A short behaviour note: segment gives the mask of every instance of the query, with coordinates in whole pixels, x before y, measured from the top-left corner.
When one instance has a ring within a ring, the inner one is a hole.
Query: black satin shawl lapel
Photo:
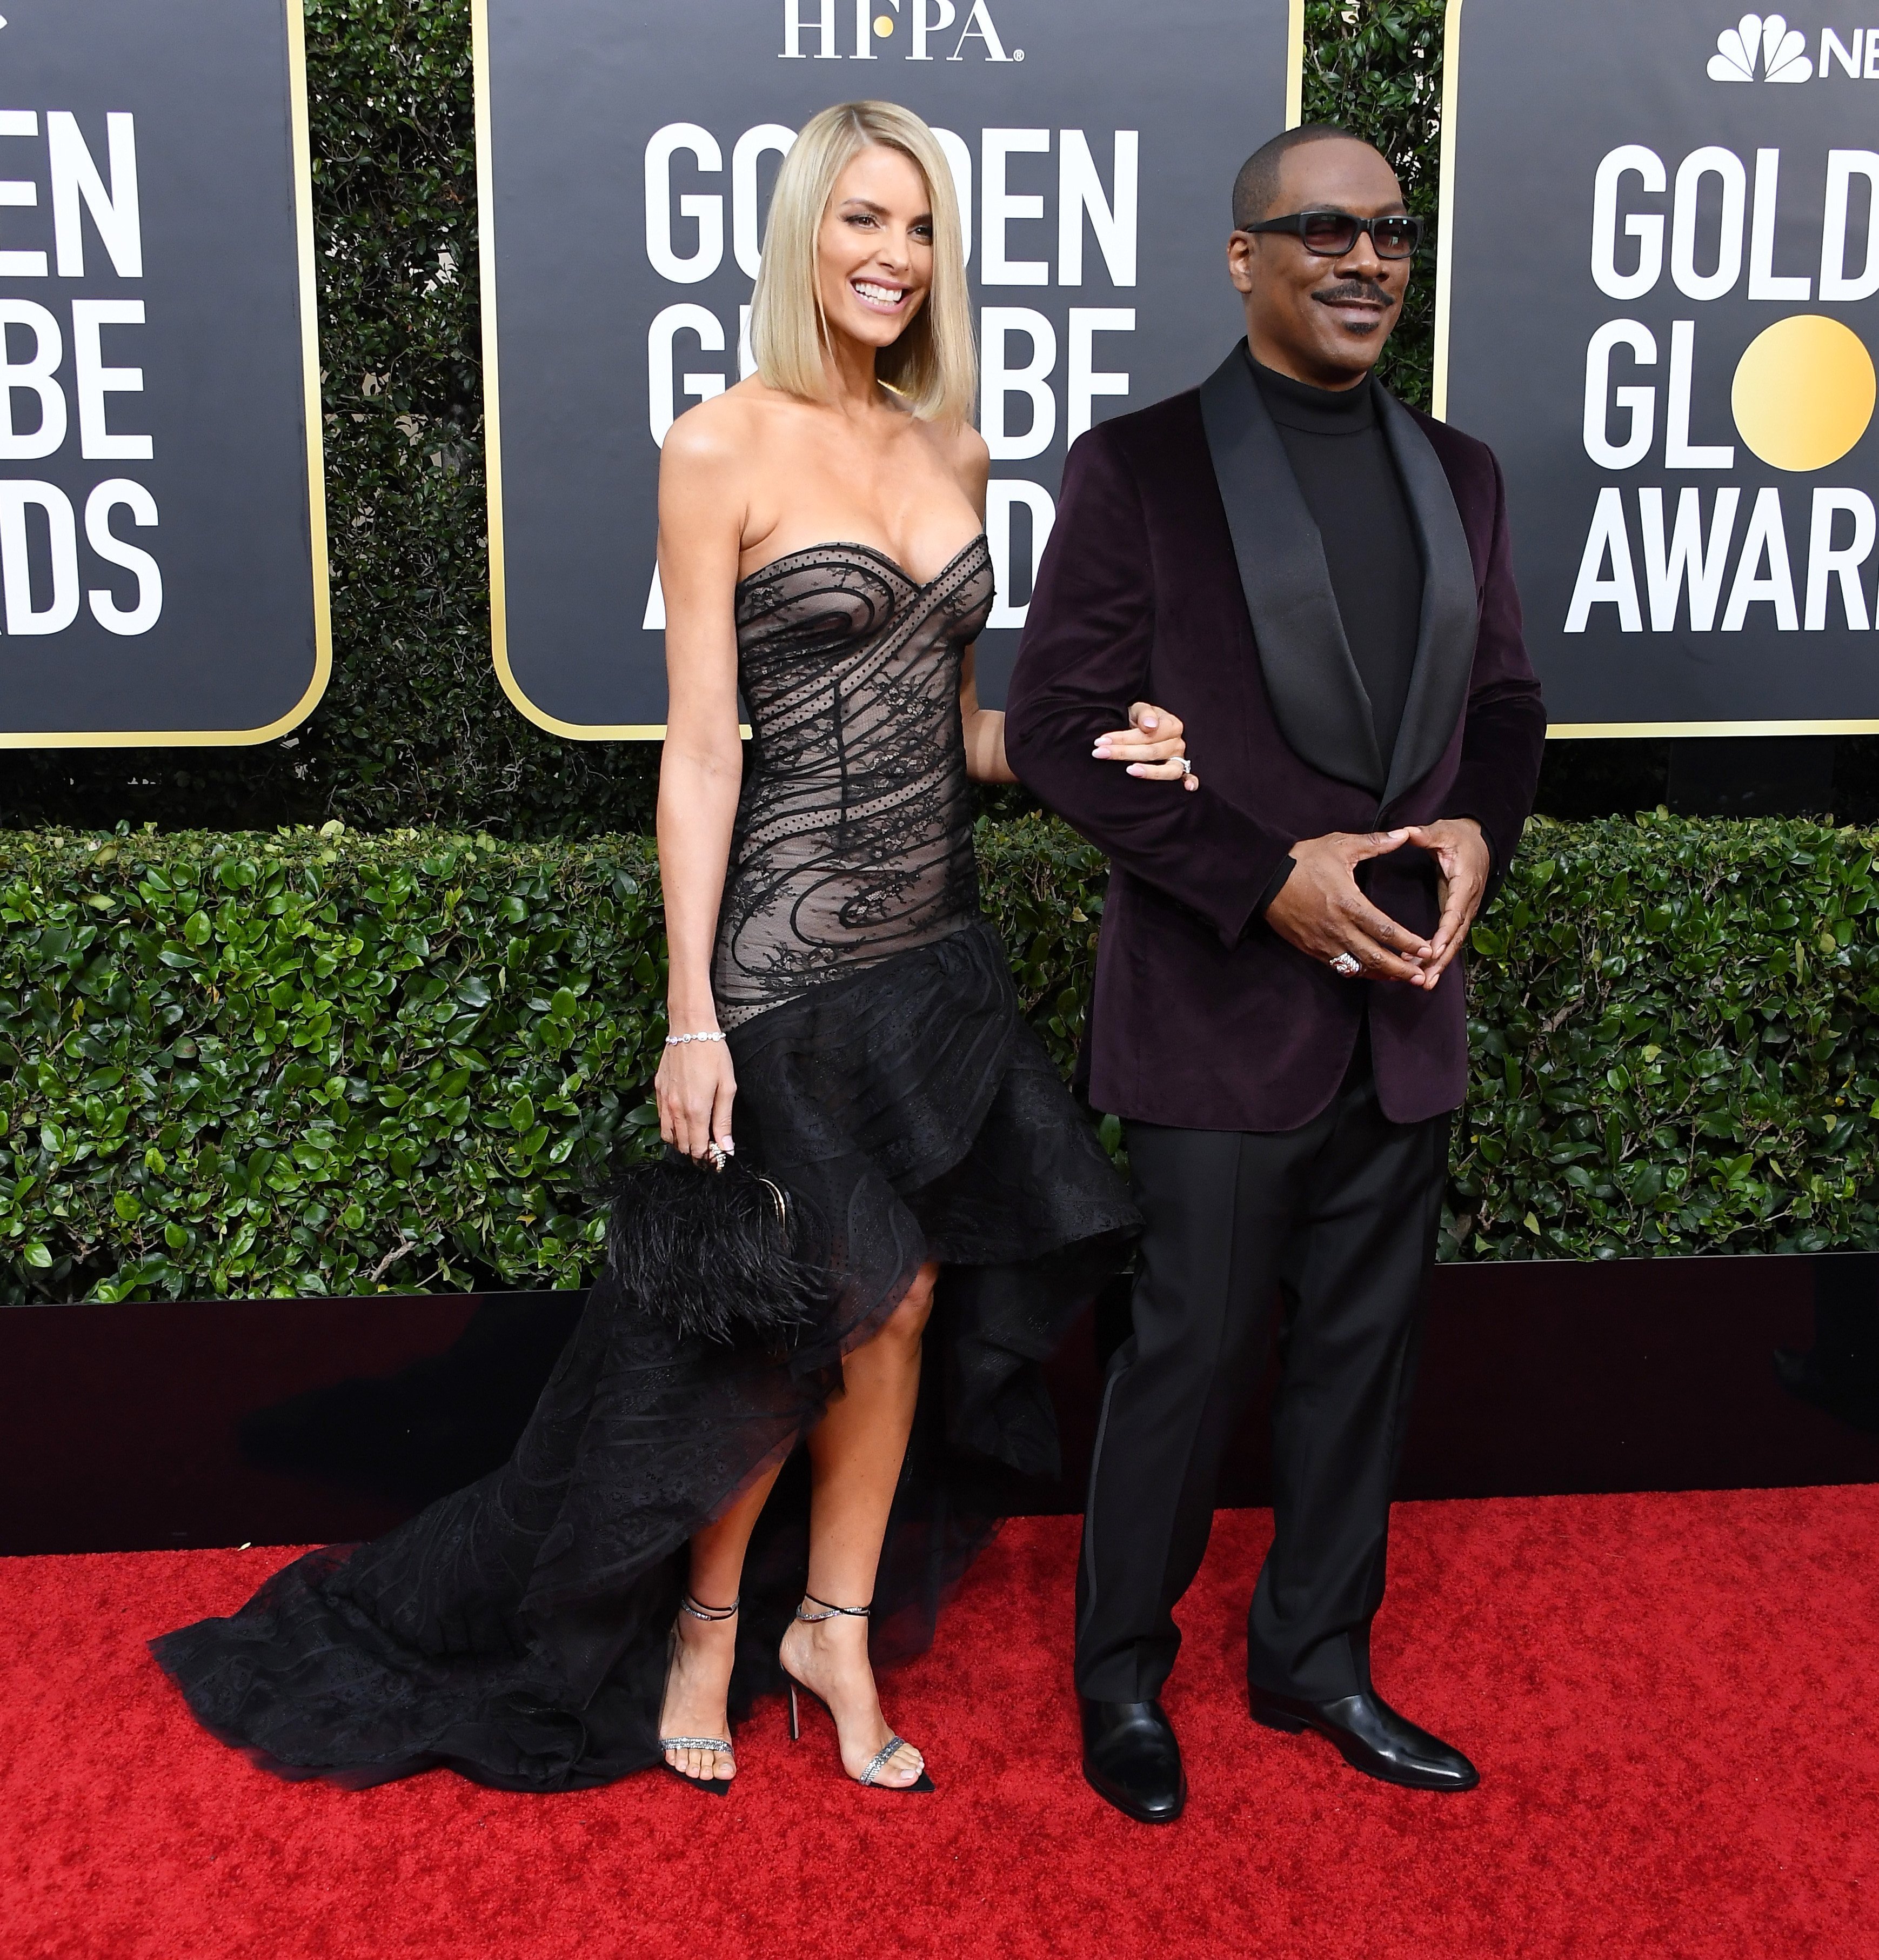
[[[1292,749],[1326,775],[1381,793],[1387,775],[1376,742],[1371,705],[1350,654],[1319,535],[1240,343],[1199,390],[1204,431],[1225,509],[1262,670],[1281,730]]]
[[[1472,555],[1451,486],[1432,444],[1409,411],[1379,386],[1374,389],[1377,411],[1406,493],[1423,563],[1423,593],[1416,654],[1384,794],[1384,805],[1425,777],[1445,752],[1467,705],[1479,625],[1478,597]]]

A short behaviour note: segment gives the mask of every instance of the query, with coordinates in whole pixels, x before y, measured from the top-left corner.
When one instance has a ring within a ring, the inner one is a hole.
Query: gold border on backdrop
[[[1288,129],[1298,126],[1303,119],[1303,91],[1304,48],[1304,0],[1289,0],[1288,35],[1285,126]]]
[[[315,632],[315,670],[304,694],[290,711],[265,726],[247,730],[0,732],[0,750],[115,746],[156,747],[253,746],[285,735],[308,718],[324,694],[332,672],[332,639],[318,336],[316,253],[312,206],[311,143],[306,77],[303,0],[285,0],[299,313],[303,374],[304,444],[307,479],[310,562]]]
[[[488,0],[471,0],[477,168],[489,572],[492,659],[501,686],[510,702],[526,719],[549,732],[579,740],[664,740],[665,724],[589,724],[570,722],[550,714],[530,700],[513,672],[508,651],[502,515],[498,327],[489,42]],[[1302,116],[1304,0],[1288,0],[1285,110],[1286,127],[1297,126]]]
[[[1451,275],[1453,192],[1456,113],[1459,91],[1460,29],[1463,0],[1448,0],[1444,21],[1443,57],[1444,74],[1441,111],[1436,286],[1432,386],[1432,412],[1435,419],[1446,421]]]
[[[1548,739],[1640,738],[1658,737],[1702,737],[1770,735],[1817,736],[1879,733],[1879,720],[1806,720],[1788,721],[1696,721],[1667,722],[1561,724],[1549,727]]]
[[[1448,0],[1444,22],[1436,300],[1431,409],[1437,419],[1447,421],[1452,265],[1454,166],[1460,67],[1461,24],[1464,0]],[[1879,719],[1645,721],[1552,724],[1547,730],[1548,740],[1710,737],[1768,735],[1811,736],[1879,733]]]

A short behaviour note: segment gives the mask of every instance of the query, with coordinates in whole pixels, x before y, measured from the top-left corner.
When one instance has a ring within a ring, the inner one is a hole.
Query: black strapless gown
[[[313,1551],[275,1574],[239,1612],[163,1636],[152,1649],[207,1728],[275,1774],[363,1787],[442,1764],[496,1787],[543,1791],[593,1787],[656,1762],[666,1649],[689,1536],[799,1441],[839,1387],[842,1357],[880,1327],[928,1258],[942,1263],[915,1432],[884,1545],[871,1639],[877,1665],[923,1647],[944,1594],[994,1526],[969,1500],[976,1464],[1048,1475],[1056,1468],[1056,1427],[1039,1369],[1138,1223],[1120,1182],[1026,1025],[996,936],[979,914],[957,695],[960,657],[989,610],[990,565],[982,537],[925,585],[866,547],[826,545],[777,561],[738,587],[739,675],[753,727],[714,963],[714,985],[737,1069],[738,1151],[811,1204],[829,1238],[827,1311],[785,1354],[680,1338],[648,1319],[604,1272],[509,1463],[368,1545]],[[807,1482],[791,1464],[766,1506],[747,1561],[731,1716],[780,1683],[775,1650],[807,1577]]]

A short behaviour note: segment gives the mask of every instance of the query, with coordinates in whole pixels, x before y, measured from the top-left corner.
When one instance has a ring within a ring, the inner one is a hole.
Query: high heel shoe
[[[889,1741],[877,1752],[858,1777],[853,1779],[861,1787],[900,1793],[932,1793],[937,1788],[923,1768],[916,1781],[906,1785],[881,1783],[876,1780],[881,1771],[898,1752],[912,1746],[897,1735],[890,1733]],[[798,1694],[805,1695],[823,1708],[834,1722],[834,1713],[826,1700],[782,1666],[788,1686],[790,1739],[794,1742],[800,1739]],[[812,1613],[798,1607],[794,1618],[798,1621],[814,1624],[839,1616],[867,1618],[871,1616],[871,1605],[857,1608],[839,1607],[807,1594],[804,1596],[824,1611]]]
[[[661,1752],[675,1748],[714,1752],[729,1757],[735,1765],[734,1746],[731,1739],[661,1736],[658,1739]],[[707,1623],[720,1622],[733,1618],[740,1609],[740,1599],[725,1608],[708,1608],[688,1594],[681,1594],[680,1611]],[[726,1795],[731,1779],[715,1777],[695,1777],[661,1755],[661,1761],[668,1771],[689,1785],[711,1794]],[[667,1675],[668,1687],[680,1645],[677,1619],[668,1635],[668,1662]]]

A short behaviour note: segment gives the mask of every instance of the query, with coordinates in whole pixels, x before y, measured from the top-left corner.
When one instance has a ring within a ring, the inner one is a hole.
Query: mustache
[[[1314,297],[1325,303],[1364,301],[1389,309],[1397,304],[1378,282],[1361,278],[1347,278],[1314,291]]]

